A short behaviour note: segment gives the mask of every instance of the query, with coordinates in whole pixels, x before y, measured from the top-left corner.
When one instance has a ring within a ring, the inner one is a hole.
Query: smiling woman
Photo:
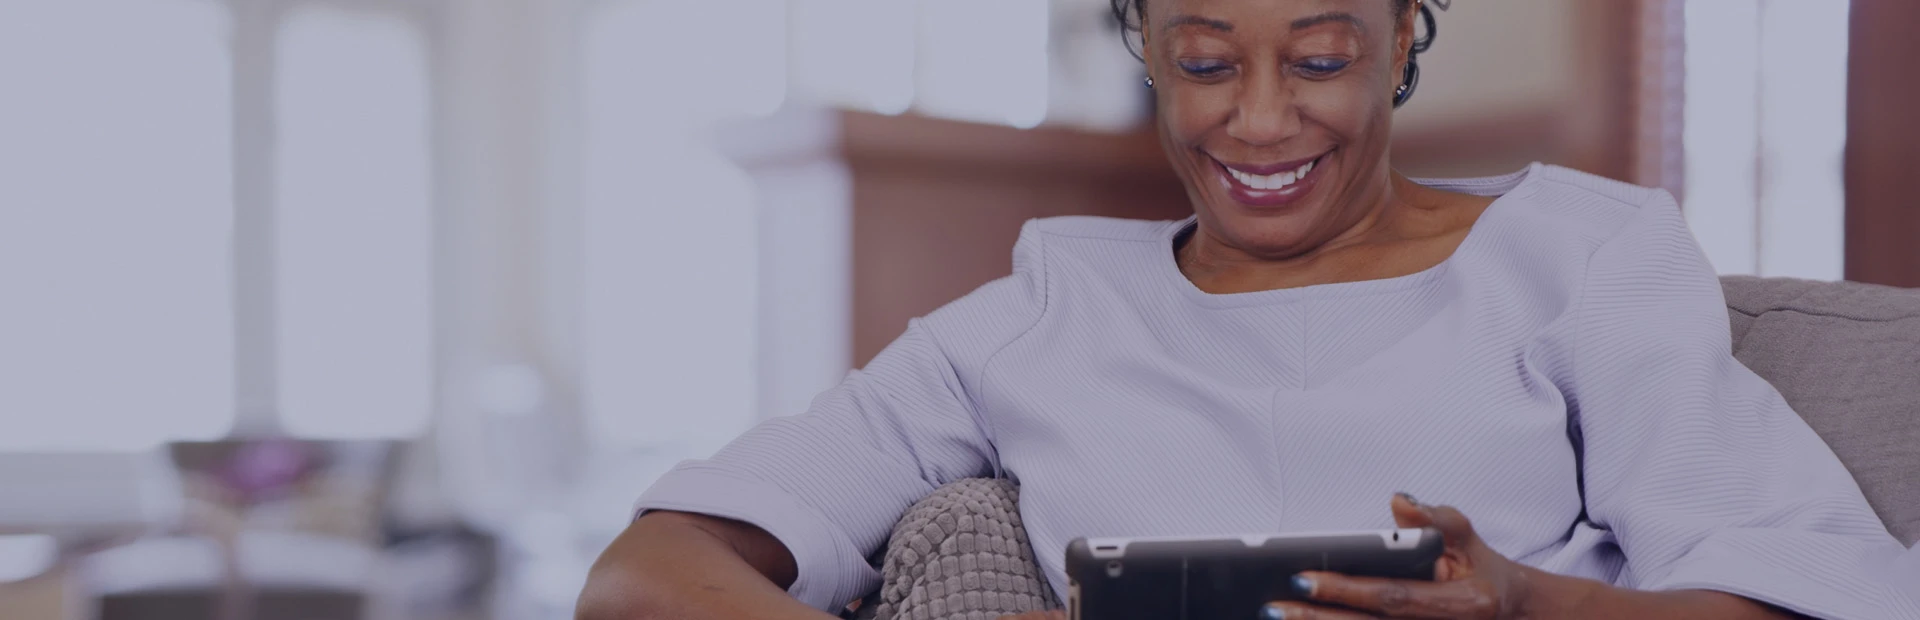
[[[1142,37],[1142,53],[1161,109],[1160,137],[1202,223],[1182,247],[1182,265],[1189,275],[1215,280],[1210,292],[1258,290],[1287,284],[1289,280],[1231,275],[1231,264],[1248,261],[1287,260],[1304,267],[1323,256],[1341,253],[1340,274],[1308,270],[1284,277],[1297,282],[1331,277],[1365,279],[1404,275],[1430,267],[1449,254],[1489,200],[1394,181],[1387,157],[1394,108],[1408,101],[1418,81],[1417,54],[1432,44],[1432,25],[1424,38],[1416,38],[1416,14],[1431,24],[1431,9],[1410,0],[1336,4],[1286,3],[1273,8],[1258,3],[1115,0],[1115,9]],[[1402,217],[1385,211],[1397,198],[1421,206]],[[1348,265],[1373,265],[1357,271]]]
[[[1487,179],[1415,180],[1395,170],[1389,143],[1396,110],[1412,93],[1429,8],[1417,0],[1138,0],[1114,5],[1135,30],[1158,109],[1155,132],[1195,216],[1165,223],[1067,216],[1027,222],[1013,250],[1012,272],[916,321],[866,366],[797,415],[765,421],[708,459],[681,463],[637,501],[637,517],[602,557],[580,601],[583,618],[819,618],[880,585],[870,559],[908,507],[953,480],[994,475],[1020,482],[1019,517],[1054,594],[1070,591],[1063,550],[1074,537],[1293,532],[1433,526],[1448,548],[1431,581],[1365,580],[1316,571],[1292,582],[1305,599],[1266,608],[1267,618],[1771,618],[1796,613],[1832,618],[1920,618],[1920,607],[1881,570],[1906,551],[1871,511],[1848,471],[1771,386],[1733,358],[1722,291],[1670,194],[1543,164]],[[969,618],[959,594],[929,605]]]

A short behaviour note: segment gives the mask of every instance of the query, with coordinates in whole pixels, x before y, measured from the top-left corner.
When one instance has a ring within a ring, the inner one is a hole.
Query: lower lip
[[[1299,201],[1311,192],[1327,163],[1323,154],[1306,175],[1285,188],[1272,190],[1254,188],[1241,182],[1232,175],[1225,166],[1217,161],[1212,161],[1218,176],[1230,195],[1235,201],[1248,206],[1261,207],[1283,207]]]

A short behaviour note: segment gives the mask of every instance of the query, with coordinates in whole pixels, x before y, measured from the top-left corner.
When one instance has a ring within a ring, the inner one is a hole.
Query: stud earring
[[[1150,89],[1154,88],[1154,82],[1153,78],[1149,76],[1145,78],[1144,82],[1146,87]]]

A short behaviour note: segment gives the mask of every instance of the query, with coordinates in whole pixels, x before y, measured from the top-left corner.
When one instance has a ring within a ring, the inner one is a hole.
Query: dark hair
[[[1418,4],[1424,35],[1417,33],[1410,47],[1402,83],[1404,90],[1397,93],[1394,102],[1396,109],[1410,99],[1418,83],[1420,73],[1417,62],[1417,56],[1431,49],[1436,33],[1436,22],[1430,6],[1425,2]],[[1140,33],[1144,19],[1147,0],[1109,0],[1113,15],[1124,33]],[[1390,0],[1395,4],[1396,15],[1404,13],[1415,0]],[[1125,42],[1130,53],[1143,60],[1142,51],[1134,47],[1132,39],[1128,38]],[[1437,3],[1445,10],[1450,2],[1446,0],[1428,0]]]

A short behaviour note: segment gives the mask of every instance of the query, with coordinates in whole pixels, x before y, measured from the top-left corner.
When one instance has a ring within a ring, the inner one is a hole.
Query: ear
[[[1150,39],[1150,35],[1151,29],[1148,24],[1148,20],[1147,11],[1141,11],[1138,15],[1138,30],[1140,37],[1142,56],[1147,55],[1147,51]]]
[[[1153,78],[1153,61],[1154,55],[1150,52],[1151,30],[1148,24],[1148,11],[1143,10],[1138,13],[1140,44],[1139,54],[1148,79]]]
[[[1396,17],[1396,23],[1394,43],[1394,70],[1390,78],[1389,89],[1397,88],[1401,83],[1406,65],[1410,59],[1411,50],[1416,34],[1415,27],[1419,22],[1420,0],[1408,3],[1408,9]]]

